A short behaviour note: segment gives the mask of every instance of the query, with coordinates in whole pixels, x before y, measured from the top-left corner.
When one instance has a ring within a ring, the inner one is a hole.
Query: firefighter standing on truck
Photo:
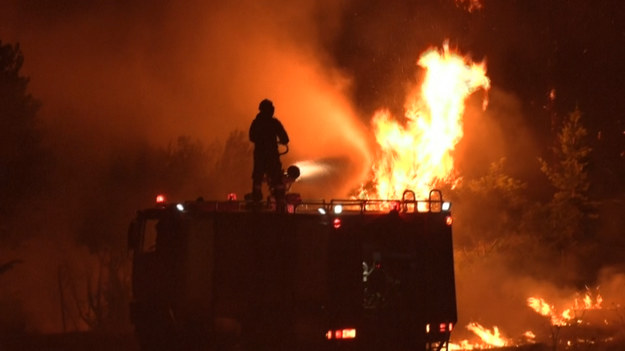
[[[285,187],[282,181],[282,166],[280,160],[280,155],[278,149],[278,143],[287,145],[289,141],[288,135],[280,121],[274,117],[274,107],[272,101],[265,99],[259,103],[259,112],[250,127],[249,134],[250,141],[254,143],[254,161],[252,177],[253,181],[252,199],[259,202],[262,198],[262,183],[265,175],[267,175],[270,188],[272,188],[277,202],[283,202],[285,195]]]

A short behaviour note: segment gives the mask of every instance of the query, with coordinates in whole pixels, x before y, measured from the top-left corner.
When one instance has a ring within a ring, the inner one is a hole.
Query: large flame
[[[576,297],[571,304],[558,313],[554,306],[547,303],[544,299],[536,297],[531,297],[527,299],[528,306],[541,315],[549,317],[553,326],[563,326],[570,325],[577,317],[581,312],[588,310],[601,309],[603,300],[600,294],[597,293],[595,297],[591,296],[591,293],[587,292],[581,297]]]
[[[373,190],[363,191],[361,198],[399,199],[406,189],[414,190],[417,197],[425,198],[431,189],[444,184],[452,184],[454,180],[452,151],[463,136],[463,127],[462,118],[465,108],[464,104],[467,97],[480,88],[488,91],[490,84],[484,63],[473,63],[470,59],[451,52],[446,43],[441,50],[431,49],[422,54],[417,64],[425,69],[425,75],[422,85],[410,94],[405,105],[405,123],[401,123],[393,119],[388,110],[383,109],[376,112],[372,120],[376,139],[381,151],[373,169]]]

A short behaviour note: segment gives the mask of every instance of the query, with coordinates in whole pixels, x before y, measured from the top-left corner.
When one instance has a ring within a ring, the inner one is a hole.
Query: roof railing
[[[435,189],[430,192],[427,200],[417,200],[414,192],[410,190],[404,191],[401,199],[393,200],[369,199],[333,199],[329,201],[323,200],[302,200],[298,198],[287,198],[284,212],[293,213],[348,214],[381,213],[395,211],[403,213],[448,212],[451,204],[443,200],[442,194],[440,190]],[[219,201],[209,201],[199,200],[186,202],[182,208],[193,208],[201,211],[214,212],[228,212],[251,211],[269,212],[276,211],[277,205],[276,200],[268,199],[267,201],[255,202],[231,200]]]

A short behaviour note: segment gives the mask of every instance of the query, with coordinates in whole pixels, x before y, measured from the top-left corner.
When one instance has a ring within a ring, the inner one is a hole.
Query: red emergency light
[[[452,331],[454,326],[453,323],[449,322],[441,322],[443,323],[439,323],[439,325],[438,332],[443,333]],[[432,331],[431,324],[427,323],[425,328],[426,330],[427,335],[428,334]]]
[[[328,340],[335,339],[355,339],[356,337],[356,329],[354,328],[342,328],[344,329],[328,330],[325,335]]]
[[[333,226],[335,229],[339,229],[341,227],[342,223],[341,219],[339,218],[335,218],[333,221]]]
[[[452,216],[446,216],[446,225],[451,226],[453,224],[453,220]]]
[[[165,195],[161,194],[158,194],[156,197],[156,203],[159,204],[164,204],[166,200],[166,199]]]

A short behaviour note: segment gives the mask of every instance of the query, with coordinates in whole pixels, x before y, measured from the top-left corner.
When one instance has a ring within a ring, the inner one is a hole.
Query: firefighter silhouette
[[[267,175],[268,184],[277,202],[283,202],[285,195],[285,185],[282,178],[283,174],[278,147],[278,143],[288,145],[289,139],[284,127],[278,119],[274,117],[274,107],[272,101],[265,99],[259,103],[259,112],[251,124],[249,132],[250,141],[254,143],[254,161],[252,177],[253,181],[252,192],[251,196],[254,201],[259,201],[263,198],[262,191],[262,182]]]

